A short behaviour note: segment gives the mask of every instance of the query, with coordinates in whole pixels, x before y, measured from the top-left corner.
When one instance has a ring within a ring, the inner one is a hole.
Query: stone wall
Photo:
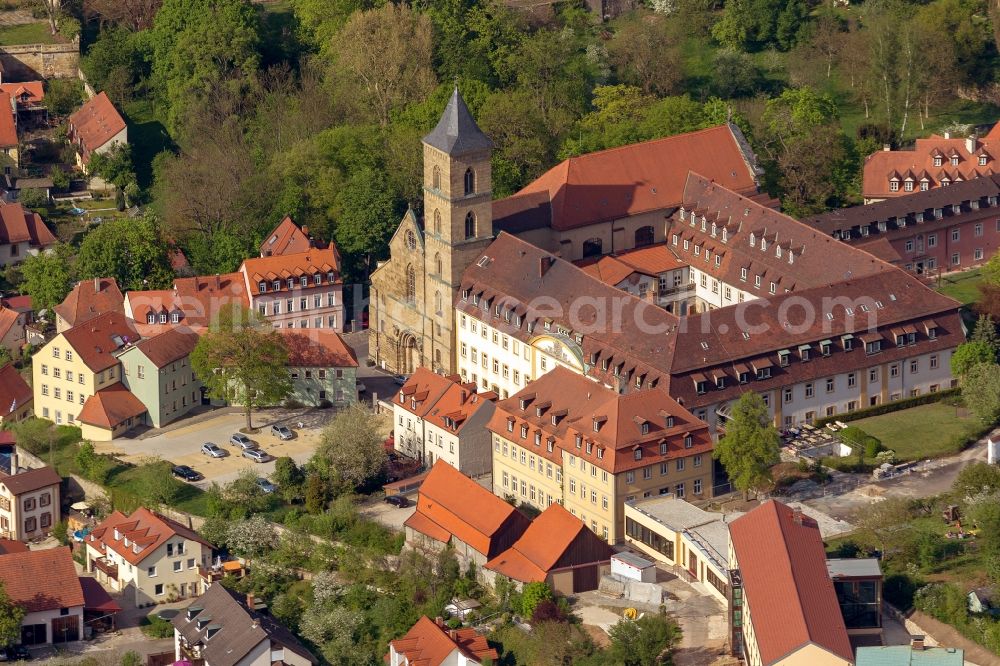
[[[58,78],[78,77],[80,57],[78,40],[63,44],[37,44],[4,46],[0,47],[0,64],[3,68],[3,80],[19,81]]]

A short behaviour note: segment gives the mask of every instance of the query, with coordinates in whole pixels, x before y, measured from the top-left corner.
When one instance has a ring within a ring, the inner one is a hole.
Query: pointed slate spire
[[[451,156],[457,156],[485,149],[490,149],[493,145],[489,138],[480,130],[456,86],[446,108],[434,130],[422,139],[425,143]]]

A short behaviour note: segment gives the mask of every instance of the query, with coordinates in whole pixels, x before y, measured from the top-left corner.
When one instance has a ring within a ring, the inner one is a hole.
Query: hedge
[[[960,388],[951,388],[933,393],[928,393],[857,410],[842,414],[816,419],[814,423],[816,427],[822,427],[831,422],[840,421],[846,422],[885,414],[917,406],[938,402],[946,398],[960,395]]]

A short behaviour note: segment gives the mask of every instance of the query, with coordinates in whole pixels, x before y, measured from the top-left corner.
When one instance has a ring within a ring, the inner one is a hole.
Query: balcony
[[[670,287],[657,290],[657,297],[661,299],[666,298],[681,293],[691,291],[695,289],[695,284],[690,282],[674,287]]]
[[[115,564],[108,562],[106,558],[99,558],[93,561],[94,567],[106,575],[107,577],[116,581],[118,580],[118,568]]]

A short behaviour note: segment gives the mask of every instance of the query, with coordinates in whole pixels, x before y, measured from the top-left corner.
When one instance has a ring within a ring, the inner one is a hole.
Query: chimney
[[[16,448],[11,452],[10,461],[10,475],[12,476],[18,474],[18,457]]]
[[[101,291],[100,278],[95,276],[94,281],[94,292],[97,293]]]
[[[438,627],[442,627],[444,626],[444,622],[442,617],[441,616],[437,616],[434,621],[435,623]]]
[[[800,510],[795,510],[792,516],[795,523],[799,525],[803,525],[803,514]]]
[[[220,274],[217,273],[215,276],[215,289],[218,290],[220,289]]]
[[[915,651],[923,651],[925,648],[923,635],[912,635],[910,642],[911,649]]]
[[[255,596],[251,593],[246,594],[246,603],[249,609],[253,611],[255,604]]]
[[[951,134],[950,131],[945,131],[943,134],[944,139],[949,139],[951,138]]]
[[[891,146],[889,143],[885,143],[884,145],[883,143],[883,151],[886,152],[890,152],[891,150]]]
[[[448,632],[449,636],[452,641],[457,643],[458,640],[457,631],[453,629]]]
[[[971,154],[975,152],[977,140],[977,137],[974,133],[966,138],[965,143],[967,151]]]

